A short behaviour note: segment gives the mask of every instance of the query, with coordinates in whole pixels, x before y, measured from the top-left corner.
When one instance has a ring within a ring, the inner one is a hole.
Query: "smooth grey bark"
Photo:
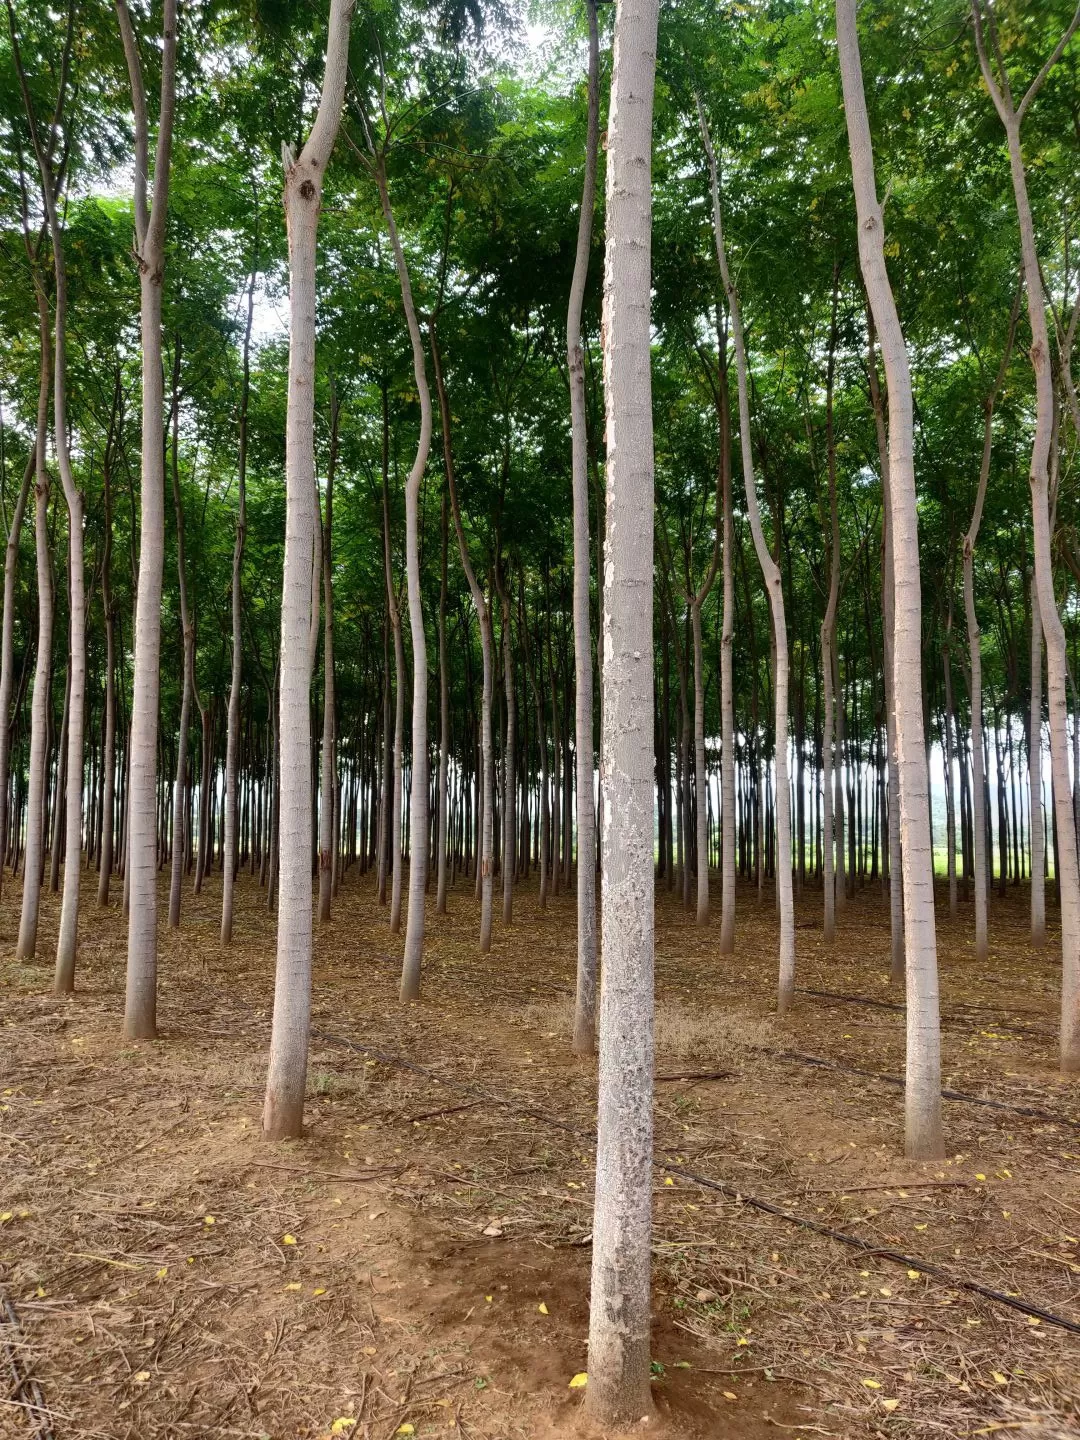
[[[596,845],[593,786],[594,752],[593,725],[593,651],[591,627],[588,445],[584,355],[581,339],[581,316],[591,248],[599,149],[599,46],[596,0],[585,0],[589,39],[586,140],[583,183],[574,266],[567,315],[567,353],[571,409],[574,567],[573,579],[573,613],[575,660],[575,712],[577,808],[577,963],[572,1048],[577,1054],[591,1054],[595,1046],[597,941],[596,932]],[[546,872],[541,880],[542,904],[546,904]]]
[[[2,888],[4,866],[6,862],[9,825],[8,789],[11,746],[11,710],[14,685],[14,629],[15,589],[17,578],[21,534],[30,487],[36,468],[36,442],[26,463],[7,532],[5,551],[2,638],[0,642],[0,888]],[[46,405],[48,392],[48,360],[46,351],[42,370]]]
[[[51,365],[49,358],[51,345],[48,305],[40,280],[35,275],[35,288],[39,312],[39,331],[42,350],[42,370],[34,454],[35,476],[35,537],[38,608],[37,650],[31,706],[31,732],[27,787],[26,834],[23,862],[23,891],[15,959],[25,961],[35,957],[40,902],[45,822],[44,806],[47,758],[48,696],[52,655],[54,600],[48,526],[49,481],[46,464],[46,447]]]
[[[142,444],[140,478],[140,544],[135,621],[134,666],[126,838],[125,887],[129,895],[127,963],[124,1032],[127,1039],[156,1037],[157,923],[157,765],[160,681],[160,615],[164,552],[164,459],[162,436],[164,398],[161,319],[165,258],[165,230],[176,90],[177,0],[164,0],[159,114],[152,191],[148,196],[149,122],[139,53],[126,0],[115,1],[132,96],[135,137],[134,215],[136,260],[139,268],[142,378]]]
[[[378,156],[375,167],[384,219],[390,236],[411,345],[414,379],[420,404],[421,420],[416,453],[406,483],[406,577],[413,660],[412,740],[410,803],[410,832],[411,838],[408,909],[400,997],[404,1003],[419,996],[424,936],[428,851],[427,648],[420,585],[419,552],[419,491],[427,463],[432,430],[432,408],[422,339],[408,271],[389,196],[383,155]]]
[[[833,407],[835,374],[835,352],[837,333],[838,269],[834,264],[832,308],[826,382],[827,470],[829,515],[829,585],[827,602],[820,633],[823,685],[822,783],[823,787],[822,849],[824,904],[823,927],[825,943],[832,943],[835,937],[836,884],[834,856],[834,773],[833,746],[835,733],[834,712],[837,701],[843,701],[834,691],[833,678],[837,610],[839,598],[841,552],[836,477],[836,456]]]
[[[777,1009],[782,1015],[791,1005],[794,993],[795,958],[791,852],[791,801],[788,771],[788,638],[780,569],[768,549],[763,530],[752,457],[749,400],[749,372],[738,291],[730,275],[724,241],[717,161],[703,110],[700,123],[709,167],[715,247],[730,318],[736,360],[741,461],[748,514],[754,544],[768,596],[773,623],[775,674],[774,691],[776,860],[775,868],[780,927]]]
[[[226,751],[226,793],[222,876],[223,884],[221,944],[231,944],[234,918],[234,892],[237,858],[238,810],[238,784],[242,671],[242,624],[243,606],[242,573],[247,524],[246,495],[250,384],[250,351],[257,272],[257,235],[256,251],[249,280],[242,358],[242,371],[238,437],[238,505],[232,564],[231,589],[232,663],[227,718]]]
[[[108,905],[114,859],[115,837],[114,815],[115,801],[116,735],[116,621],[113,604],[112,583],[112,497],[111,476],[113,453],[113,429],[110,421],[110,433],[103,465],[104,537],[102,559],[102,599],[106,645],[105,693],[105,723],[104,727],[102,825],[100,848],[97,905],[103,908]],[[113,413],[117,422],[117,437],[122,424],[120,371],[118,367],[114,389]]]
[[[400,933],[403,876],[401,834],[402,822],[403,745],[404,729],[404,684],[405,664],[401,617],[393,574],[390,535],[388,466],[383,466],[384,563],[389,620],[394,645],[395,698],[392,761],[392,771],[388,771],[389,812],[387,818],[391,889],[389,926],[392,934]]]
[[[1073,822],[1069,765],[1066,638],[1054,590],[1051,545],[1050,459],[1055,410],[1044,296],[1021,142],[1022,122],[1053,66],[1080,25],[1080,4],[1058,43],[1020,101],[1015,105],[998,41],[993,13],[988,11],[985,20],[999,65],[996,78],[985,44],[983,0],[971,0],[977,48],[983,78],[1005,130],[1020,236],[1023,275],[1031,334],[1030,358],[1036,386],[1036,416],[1029,475],[1033,510],[1034,576],[1038,610],[1046,648],[1052,787],[1055,822],[1057,873],[1061,917],[1062,979],[1059,1055],[1062,1074],[1080,1073],[1080,873],[1077,856],[1077,836]]]
[[[994,408],[1005,379],[1012,351],[1021,294],[1019,290],[1011,312],[1007,340],[993,384],[984,401],[984,432],[979,476],[971,522],[963,540],[963,584],[968,646],[973,772],[974,889],[976,961],[984,962],[988,954],[987,916],[988,890],[988,871],[986,851],[986,805],[983,748],[981,637],[975,607],[974,574],[974,555],[987,491],[992,453],[992,428]]]
[[[893,650],[894,697],[904,868],[904,900],[907,1018],[907,1053],[905,1099],[905,1150],[909,1159],[938,1158],[943,1152],[941,1113],[940,1027],[929,798],[922,701],[921,606],[916,496],[913,450],[913,404],[908,356],[885,261],[883,213],[877,197],[872,144],[864,92],[854,0],[836,0],[837,38],[857,216],[859,258],[869,304],[880,339],[888,392],[888,459],[890,520],[895,600]]]
[[[449,773],[450,723],[449,686],[446,616],[448,589],[448,500],[445,489],[441,498],[440,518],[440,594],[438,618],[439,698],[440,715],[437,808],[437,881],[436,914],[447,913]]]
[[[895,598],[892,533],[890,513],[889,459],[884,407],[876,361],[876,334],[872,311],[867,304],[868,354],[868,378],[874,417],[882,485],[882,614],[887,764],[888,855],[891,959],[890,978],[895,984],[903,980],[905,971],[904,943],[903,870],[893,677],[893,654]],[[842,847],[838,847],[838,904],[843,891],[840,868],[843,862]],[[842,835],[843,807],[837,804],[838,836]],[[838,720],[843,721],[842,702],[838,711]]]
[[[476,613],[480,632],[483,669],[481,713],[481,773],[478,799],[480,803],[480,852],[477,858],[477,877],[480,888],[481,909],[480,950],[483,955],[490,951],[492,926],[494,763],[492,739],[492,706],[494,649],[490,606],[478,581],[470,558],[458,501],[452,443],[451,414],[435,326],[430,323],[429,333],[440,413],[445,469],[453,519],[462,566]]]
[[[1029,821],[1030,839],[1030,938],[1033,945],[1040,947],[1046,943],[1045,879],[1046,866],[1042,768],[1043,691],[1042,681],[1043,663],[1043,637],[1035,575],[1030,580],[1030,702],[1028,734]]]
[[[339,127],[347,73],[349,34],[353,0],[331,0],[324,78],[318,111],[310,134],[298,159],[285,148],[285,208],[288,237],[290,292],[290,332],[286,440],[286,523],[279,692],[280,708],[279,856],[277,950],[273,1020],[262,1129],[267,1139],[297,1138],[302,1132],[311,1008],[312,923],[311,673],[318,634],[319,532],[314,456],[314,402],[317,233],[322,185]]]
[[[613,1428],[651,1413],[649,1340],[652,1185],[654,887],[653,604],[654,469],[650,364],[652,99],[654,88],[658,0],[617,0],[608,134],[606,244],[604,280],[607,482],[603,620],[602,795],[602,967],[600,1006],[597,1151],[586,1408],[594,1421]]]
[[[513,885],[516,867],[516,795],[515,758],[517,715],[512,656],[509,596],[499,579],[498,565],[495,569],[495,582],[501,609],[501,645],[503,657],[503,679],[506,710],[506,726],[502,773],[502,845],[503,925],[510,926],[513,920]]]
[[[187,854],[186,818],[187,814],[188,754],[191,714],[194,691],[194,623],[189,604],[187,582],[184,511],[179,475],[179,415],[180,339],[177,335],[174,353],[170,467],[176,523],[176,545],[183,660],[182,692],[172,815],[172,850],[168,923],[170,928],[178,928],[180,924],[183,873]]]
[[[320,925],[330,920],[332,898],[335,826],[336,716],[333,573],[332,566],[333,492],[337,455],[340,418],[340,400],[335,387],[331,383],[331,431],[325,502],[325,521],[316,516],[316,523],[323,524],[322,559],[322,576],[324,623],[324,672],[323,725],[321,753],[319,828],[319,883],[318,916]]]

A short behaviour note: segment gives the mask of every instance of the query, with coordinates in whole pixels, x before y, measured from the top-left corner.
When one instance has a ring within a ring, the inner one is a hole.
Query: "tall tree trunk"
[[[607,436],[602,734],[602,970],[600,1004],[597,1148],[590,1317],[588,1411],[604,1428],[620,1428],[650,1413],[650,1268],[652,1185],[654,888],[653,709],[653,619],[654,471],[650,362],[651,188],[652,118],[658,4],[654,0],[618,0],[608,132],[604,354]]]
[[[286,524],[280,669],[280,843],[276,978],[270,1056],[263,1115],[263,1134],[270,1139],[297,1137],[302,1131],[310,1023],[312,942],[310,718],[310,684],[318,626],[318,587],[321,567],[316,567],[316,487],[313,441],[315,357],[315,284],[317,233],[322,183],[338,130],[346,80],[352,0],[331,0],[324,81],[315,123],[298,160],[286,152],[285,207],[289,247],[290,333],[286,447]]]
[[[419,551],[419,508],[420,488],[428,458],[432,427],[432,410],[422,341],[408,269],[389,198],[384,159],[380,154],[375,168],[384,217],[393,250],[412,351],[414,380],[420,404],[421,420],[417,448],[406,484],[406,575],[413,663],[412,745],[410,805],[410,830],[411,840],[408,913],[400,995],[403,1002],[417,999],[419,992],[424,936],[428,849],[427,649],[420,584]]]
[[[871,137],[865,101],[854,0],[836,0],[837,36],[857,214],[859,258],[868,299],[881,340],[888,392],[888,472],[895,593],[893,664],[904,874],[905,945],[907,986],[906,1153],[910,1159],[937,1158],[943,1151],[941,1120],[940,1024],[928,783],[922,705],[921,607],[917,518],[913,452],[913,406],[908,358],[885,262],[883,216],[877,197]]]
[[[774,721],[775,730],[776,858],[776,881],[780,920],[778,1011],[782,1014],[790,1007],[794,992],[795,960],[791,852],[791,801],[788,771],[788,643],[784,601],[780,571],[767,546],[761,522],[753,465],[750,426],[748,364],[738,292],[730,276],[723,234],[718,173],[715,154],[702,111],[702,131],[709,167],[715,246],[730,317],[736,358],[741,459],[748,514],[755,548],[762,571],[772,615],[775,652]]]
[[[826,385],[826,411],[829,520],[829,587],[826,608],[821,628],[821,648],[823,683],[823,730],[822,753],[823,787],[823,841],[824,937],[827,943],[834,941],[836,889],[834,865],[834,712],[837,699],[833,684],[833,659],[836,642],[836,620],[839,597],[841,552],[836,477],[836,455],[833,406],[835,373],[835,352],[837,336],[838,268],[834,262],[832,306]]]
[[[517,716],[513,669],[509,597],[498,579],[498,566],[495,567],[496,587],[500,599],[505,702],[506,706],[506,731],[503,755],[502,858],[503,904],[503,925],[511,926],[513,918],[513,885],[516,867],[515,860],[516,796],[515,759]]]
[[[22,900],[16,959],[24,961],[34,958],[36,950],[43,857],[45,817],[44,809],[48,744],[47,739],[54,604],[48,521],[49,484],[46,460],[49,385],[51,373],[48,301],[39,281],[35,276],[42,363],[34,457],[35,475],[35,532],[38,609],[37,652],[32,695]]]
[[[1033,517],[1035,603],[1046,644],[1052,785],[1059,864],[1055,868],[1060,896],[1062,943],[1062,990],[1060,1036],[1060,1061],[1063,1074],[1080,1072],[1080,873],[1077,862],[1077,840],[1072,814],[1068,748],[1067,663],[1065,634],[1054,591],[1051,548],[1050,453],[1054,427],[1054,398],[1043,290],[1020,137],[1022,121],[1047,76],[1080,24],[1080,8],[1018,106],[1014,105],[1007,73],[1002,65],[994,78],[984,39],[982,0],[972,0],[977,47],[983,76],[1005,130],[1020,234],[1022,263],[1032,341],[1029,352],[1036,384],[1036,419],[1030,470]],[[1032,734],[1033,752],[1038,737]]]
[[[5,552],[2,633],[0,644],[0,889],[8,852],[10,809],[9,797],[11,740],[13,726],[12,697],[14,686],[14,641],[15,597],[21,534],[29,490],[36,471],[36,441],[27,461],[7,532]],[[49,378],[48,350],[42,357],[41,381],[47,406]]]
[[[102,561],[102,599],[106,644],[105,715],[102,766],[103,772],[102,816],[97,903],[102,909],[108,905],[114,860],[115,826],[116,714],[116,618],[114,612],[112,586],[112,527],[113,521],[111,476],[113,457],[113,432],[111,415],[109,437],[103,467],[104,538]],[[121,375],[118,367],[115,378],[112,415],[117,418],[117,438],[122,427],[121,404]]]
[[[479,623],[483,668],[481,715],[480,836],[477,874],[480,887],[481,909],[480,947],[482,955],[489,953],[491,943],[493,868],[494,761],[492,739],[493,641],[490,607],[479,584],[470,558],[458,501],[451,435],[451,414],[439,347],[434,324],[429,324],[429,332],[440,414],[446,475],[456,536],[463,568]]]
[[[586,0],[589,40],[587,122],[582,195],[574,267],[567,316],[567,352],[571,408],[574,560],[573,607],[575,662],[575,712],[577,767],[577,962],[573,1048],[579,1054],[591,1053],[595,1045],[596,993],[596,841],[593,805],[593,652],[591,628],[588,446],[584,356],[581,340],[581,315],[592,239],[599,143],[599,48],[596,0]]]
[[[226,750],[226,794],[222,876],[223,884],[221,942],[225,945],[231,944],[234,916],[234,892],[237,858],[238,797],[242,667],[242,626],[243,604],[242,575],[246,530],[246,476],[248,445],[250,381],[250,348],[253,323],[254,295],[257,275],[258,233],[256,228],[255,250],[248,287],[246,316],[242,357],[242,373],[238,445],[238,504],[231,577],[232,662],[227,721]],[[256,197],[256,226],[258,217],[258,206]]]
[[[321,924],[329,921],[331,909],[335,831],[336,718],[333,575],[332,564],[333,489],[337,457],[340,416],[340,398],[331,383],[331,428],[322,547],[322,577],[324,616],[324,684],[320,787],[319,831],[319,920]]]
[[[976,961],[985,962],[988,952],[987,923],[987,901],[988,881],[986,847],[987,842],[983,747],[981,640],[974,599],[974,556],[986,494],[992,453],[992,425],[995,402],[1004,382],[1010,359],[1018,314],[1020,295],[1019,290],[1011,314],[1007,341],[993,386],[984,403],[984,434],[979,476],[971,522],[963,540],[963,583],[969,657],[970,696],[973,765],[975,943]]]
[[[142,388],[142,450],[140,476],[140,545],[135,623],[134,668],[128,807],[126,876],[129,890],[128,946],[124,1030],[127,1039],[156,1037],[157,908],[157,762],[160,682],[160,616],[164,550],[164,494],[162,333],[161,324],[165,253],[165,228],[176,90],[177,0],[164,0],[160,100],[152,193],[148,203],[149,126],[140,58],[126,0],[115,0],[132,95],[135,127],[135,181],[134,200],[137,259],[140,277]]]
[[[187,852],[186,826],[190,722],[194,685],[194,623],[189,604],[187,584],[184,509],[179,477],[179,388],[181,345],[178,334],[175,340],[171,416],[171,478],[176,520],[176,545],[183,656],[182,694],[173,799],[171,876],[168,921],[170,928],[178,928],[180,924],[182,881]]]
[[[440,594],[438,618],[439,694],[440,713],[437,812],[437,914],[445,914],[447,910],[448,793],[450,730],[449,682],[446,619],[448,587],[448,499],[445,489],[441,500],[440,521]]]

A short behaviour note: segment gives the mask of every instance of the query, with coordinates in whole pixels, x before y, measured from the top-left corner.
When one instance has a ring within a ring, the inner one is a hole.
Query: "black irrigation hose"
[[[977,1096],[951,1089],[943,1088],[941,1094],[944,1099],[986,1107],[1065,1126],[1080,1131],[1080,1121],[1036,1108],[1018,1105],[990,1098]],[[846,1066],[824,1058],[800,1052],[759,1049],[758,1053],[789,1062],[798,1063],[870,1079],[902,1089],[905,1084],[904,1078],[862,1068]]]
[[[761,1198],[750,1195],[725,1182],[704,1176],[678,1165],[656,1161],[657,1168],[720,1194],[733,1201],[833,1240],[868,1257],[885,1260],[936,1278],[952,1288],[964,1290],[1076,1334],[1080,1334],[1080,1324],[1024,1300],[954,1275],[944,1268],[892,1249],[875,1246],[867,1241],[796,1214]],[[547,1111],[496,1095],[468,1082],[447,1078],[428,1068],[364,1044],[313,1027],[311,1034],[325,1043],[336,1045],[366,1055],[383,1063],[407,1070],[476,1097],[532,1117],[562,1131],[585,1139],[592,1145],[592,1133],[564,1121]]]
[[[55,1440],[51,1419],[40,1385],[36,1378],[26,1372],[19,1349],[19,1337],[22,1332],[18,1315],[6,1291],[0,1286],[0,1335],[10,1380],[9,1398],[24,1410],[33,1430],[35,1440]]]

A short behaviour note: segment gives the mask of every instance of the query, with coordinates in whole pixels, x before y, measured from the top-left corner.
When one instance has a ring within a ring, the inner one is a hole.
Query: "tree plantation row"
[[[1080,1071],[1080,541],[1077,534],[1080,104],[1080,14],[1058,0],[906,0],[763,0],[750,4],[554,1],[525,18],[494,0],[331,0],[328,8],[189,0],[41,5],[8,0],[2,66],[1,479],[6,542],[0,682],[0,857],[21,898],[18,957],[37,959],[42,888],[63,889],[54,988],[75,989],[80,923],[122,898],[128,924],[124,1035],[156,1036],[159,874],[168,874],[168,926],[183,927],[186,893],[220,874],[222,964],[232,941],[237,873],[246,866],[277,916],[277,980],[262,1129],[271,1140],[301,1135],[307,1077],[313,925],[331,918],[341,886],[371,886],[404,941],[401,1000],[422,995],[425,934],[451,906],[475,905],[478,950],[513,922],[516,885],[577,893],[576,1053],[600,1055],[588,1406],[604,1422],[648,1411],[654,886],[676,888],[725,957],[737,952],[739,906],[777,906],[777,1011],[796,996],[795,897],[818,891],[827,945],[857,888],[876,887],[907,1009],[906,1154],[915,1161],[943,1154],[935,905],[967,917],[973,966],[994,971],[994,889],[1029,886],[1031,942],[1046,944],[1048,911],[1060,924],[1062,1073]],[[945,822],[933,827],[930,774],[940,777]]]

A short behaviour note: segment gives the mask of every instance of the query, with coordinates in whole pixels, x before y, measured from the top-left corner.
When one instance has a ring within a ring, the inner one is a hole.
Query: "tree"
[[[983,10],[982,0],[971,0],[979,63],[983,78],[1006,133],[1015,206],[1019,225],[1023,277],[1031,334],[1030,356],[1036,387],[1036,416],[1029,475],[1033,518],[1034,586],[1046,649],[1050,740],[1062,930],[1062,997],[1059,1063],[1064,1074],[1080,1072],[1080,875],[1069,771],[1066,637],[1054,591],[1051,552],[1050,454],[1054,427],[1054,401],[1048,333],[1036,241],[1021,140],[1022,121],[1080,24],[1080,4],[1057,44],[1018,103],[1014,103],[1010,81],[993,14]],[[1037,648],[1034,622],[1032,630],[1032,673],[1034,678]],[[992,67],[985,36],[988,30],[998,70]]]
[[[157,905],[157,767],[161,623],[160,616],[164,547],[164,461],[162,434],[164,400],[162,362],[162,300],[165,260],[165,230],[176,94],[177,0],[164,0],[159,111],[152,188],[149,194],[149,118],[139,50],[126,0],[115,0],[132,98],[135,141],[134,213],[136,258],[139,271],[142,369],[142,448],[140,478],[140,543],[137,596],[134,625],[135,645],[125,878],[130,892],[124,1034],[129,1039],[156,1037]]]
[[[299,158],[285,149],[285,209],[289,243],[290,321],[288,405],[286,428],[286,532],[281,630],[280,691],[280,845],[277,956],[270,1056],[263,1113],[263,1134],[269,1139],[297,1138],[302,1132],[310,1022],[312,919],[311,866],[312,829],[310,683],[318,625],[318,592],[322,577],[316,554],[318,525],[313,440],[315,357],[315,280],[317,233],[323,180],[340,124],[348,66],[349,31],[354,0],[331,0],[323,83],[317,116]]]
[[[608,137],[604,361],[607,438],[604,613],[603,718],[602,934],[597,1143],[587,1404],[591,1417],[608,1427],[626,1424],[651,1411],[649,1334],[652,1177],[654,885],[653,720],[653,443],[651,401],[651,158],[658,3],[654,0],[617,0]]]
[[[941,1116],[940,1027],[928,782],[921,689],[922,645],[918,533],[913,448],[913,407],[908,357],[886,265],[883,214],[877,197],[872,144],[865,100],[854,0],[836,0],[837,39],[858,223],[859,258],[868,299],[880,337],[888,391],[888,445],[889,523],[892,535],[895,596],[893,675],[904,875],[903,882],[907,992],[907,1051],[905,1105],[905,1150],[910,1159],[935,1159],[943,1153]]]
[[[572,486],[574,562],[573,595],[575,667],[575,726],[577,761],[577,961],[573,1047],[580,1054],[592,1053],[595,1045],[596,961],[595,829],[593,783],[593,648],[590,603],[590,568],[588,446],[584,356],[581,340],[581,320],[592,235],[599,148],[599,40],[595,0],[585,0],[588,30],[587,120],[583,182],[574,265],[567,314],[567,356],[571,409]]]

